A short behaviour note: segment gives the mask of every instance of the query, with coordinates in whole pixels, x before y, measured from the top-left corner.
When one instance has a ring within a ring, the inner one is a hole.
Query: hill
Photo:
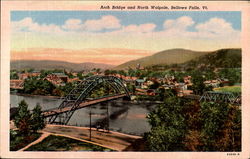
[[[11,69],[19,69],[17,70],[24,69],[29,69],[31,68],[36,70],[49,69],[63,69],[77,71],[87,70],[91,70],[94,68],[99,68],[105,70],[105,69],[109,69],[114,67],[115,66],[106,64],[98,63],[73,63],[62,61],[43,60],[36,61],[26,60],[18,60],[16,61],[11,61],[10,64]]]
[[[231,68],[240,68],[242,63],[242,58],[241,49],[237,48],[233,49],[221,49],[199,57],[191,60],[179,65],[179,67],[186,68],[194,69],[195,68]]]
[[[140,66],[145,67],[156,65],[163,65],[178,64],[186,62],[201,56],[207,54],[211,52],[201,52],[188,50],[182,49],[170,49],[172,50],[167,50],[156,53],[150,56],[145,57],[130,61],[127,62],[117,66],[115,69],[124,69],[129,67],[134,68],[135,68],[137,64],[140,64]]]

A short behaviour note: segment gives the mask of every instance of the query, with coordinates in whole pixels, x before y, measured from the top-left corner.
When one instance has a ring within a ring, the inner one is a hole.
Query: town
[[[30,69],[21,71],[11,70],[10,84],[10,88],[19,92],[35,94],[60,96],[63,93],[60,93],[60,89],[73,84],[82,80],[87,77],[96,75],[109,76],[114,76],[119,78],[123,80],[131,91],[134,93],[142,95],[156,96],[159,92],[160,89],[170,90],[174,90],[179,96],[183,96],[187,95],[194,94],[193,83],[192,74],[184,71],[173,71],[175,70],[153,72],[145,69],[144,67],[140,67],[140,64],[138,64],[136,69],[128,69],[127,71],[121,70],[108,70],[94,69],[90,71],[74,72],[69,72],[65,70],[46,70],[38,71]],[[237,85],[241,84],[236,81],[231,81],[223,75],[223,70],[217,70],[212,74],[217,74],[212,79],[208,74],[206,78],[204,74],[202,77],[202,80],[204,87],[207,91],[212,90],[218,90],[219,87]],[[28,82],[30,79],[42,81],[46,81],[51,84],[54,88],[51,92],[47,92],[48,94],[39,93],[39,91],[27,92]],[[222,73],[222,78],[218,76]]]

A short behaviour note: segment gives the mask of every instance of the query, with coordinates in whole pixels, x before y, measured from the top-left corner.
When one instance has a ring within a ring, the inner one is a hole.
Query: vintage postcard
[[[0,157],[7,158],[193,158],[235,158],[246,159],[250,158],[250,119],[249,115],[250,67],[249,61],[250,39],[250,4],[245,1],[236,2],[216,1],[167,1],[34,1],[27,1],[1,1],[1,134]]]

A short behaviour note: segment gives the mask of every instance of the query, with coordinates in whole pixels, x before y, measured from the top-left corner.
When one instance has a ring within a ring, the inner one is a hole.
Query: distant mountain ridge
[[[207,54],[211,52],[209,52],[195,51],[183,49],[172,49],[168,50],[165,50],[154,54],[150,56],[148,56],[134,60],[129,61],[120,65],[116,66],[115,69],[122,69],[130,67],[131,68],[135,68],[137,64],[140,64],[140,66],[144,67],[156,65],[163,65],[176,64],[183,63],[198,57]]]
[[[24,69],[29,69],[31,68],[36,70],[49,69],[63,69],[77,71],[87,70],[91,70],[94,68],[99,68],[103,70],[113,68],[114,66],[115,65],[111,65],[99,63],[92,63],[88,62],[84,63],[73,63],[62,61],[43,60],[36,61],[34,60],[18,60],[14,61],[11,61],[10,64],[10,68],[13,69],[19,69],[17,70]]]

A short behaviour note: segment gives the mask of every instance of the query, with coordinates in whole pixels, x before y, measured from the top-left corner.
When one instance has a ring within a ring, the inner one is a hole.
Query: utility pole
[[[109,133],[109,103],[107,103],[107,129]]]
[[[89,135],[91,141],[91,107],[90,105],[89,118],[90,116],[89,120],[90,124],[89,122],[90,129],[89,130],[90,132],[89,133],[90,137]]]

